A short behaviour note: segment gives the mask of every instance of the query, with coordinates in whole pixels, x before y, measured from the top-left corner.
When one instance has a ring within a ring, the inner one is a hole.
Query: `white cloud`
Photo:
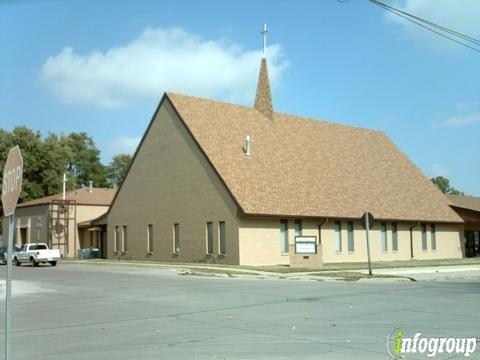
[[[476,112],[478,113],[474,113],[465,115],[460,115],[452,116],[446,119],[443,123],[444,126],[459,126],[470,125],[480,123],[480,112]]]
[[[468,111],[473,109],[477,106],[476,103],[472,102],[461,102],[456,104],[456,109],[459,111]]]
[[[480,2],[477,0],[462,0],[461,2],[452,0],[402,0],[394,3],[391,5],[401,10],[420,17],[456,31],[476,38],[480,37],[480,28],[478,24],[480,17]],[[458,46],[458,45],[415,24],[388,11],[385,15],[387,22],[401,25],[404,29],[406,35],[415,39],[435,49],[440,50],[451,49]]]
[[[430,170],[431,174],[433,177],[442,176],[446,177],[449,173],[449,169],[445,165],[437,164],[433,164]]]
[[[141,138],[140,136],[138,137],[123,136],[121,137],[116,139],[112,141],[109,145],[110,150],[114,154],[126,153],[127,154],[133,154],[135,151],[137,147],[140,142]]]
[[[86,54],[76,53],[72,47],[66,47],[59,53],[48,58],[42,66],[40,72],[40,82],[66,103],[95,105],[102,107],[118,107],[133,101],[144,99],[159,99],[164,91],[171,91],[200,96],[220,98],[243,102],[253,102],[261,54],[260,50],[246,50],[239,46],[222,40],[210,41],[178,28],[146,28],[136,39],[122,46],[112,48],[104,52],[96,50]],[[289,64],[283,55],[281,45],[275,44],[268,47],[269,72],[273,86],[278,82],[284,70]]]
[[[440,123],[441,126],[454,127],[471,125],[476,124],[480,124],[480,112],[478,109],[477,104],[473,103],[458,103],[455,108],[455,113],[447,117],[442,121]]]

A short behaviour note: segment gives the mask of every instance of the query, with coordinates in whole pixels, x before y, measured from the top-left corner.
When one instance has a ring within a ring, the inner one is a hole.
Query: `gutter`
[[[413,245],[413,229],[418,226],[420,225],[420,221],[417,221],[417,223],[409,228],[410,232],[410,244],[411,256],[412,260],[414,258]]]

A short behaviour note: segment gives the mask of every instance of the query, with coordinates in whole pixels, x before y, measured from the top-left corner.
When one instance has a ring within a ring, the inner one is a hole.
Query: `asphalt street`
[[[14,359],[245,359],[387,359],[385,347],[387,334],[394,328],[401,328],[408,334],[422,333],[426,336],[480,337],[480,280],[476,278],[458,278],[435,282],[345,282],[242,277],[215,277],[180,275],[178,269],[148,267],[59,263],[58,267],[43,266],[36,268],[25,266],[14,269],[13,333]],[[2,326],[0,345],[3,357],[4,283],[7,267],[1,266],[2,283],[0,319]],[[446,354],[440,359],[465,358]],[[469,359],[480,358],[480,348]],[[425,354],[407,358],[426,359]]]

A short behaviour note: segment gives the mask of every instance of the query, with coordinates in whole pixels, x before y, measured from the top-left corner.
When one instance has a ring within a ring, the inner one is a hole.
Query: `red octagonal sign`
[[[18,145],[10,149],[6,163],[4,168],[2,186],[2,201],[4,213],[4,216],[9,216],[13,214],[15,210],[21,190],[23,174],[23,158],[19,147]]]

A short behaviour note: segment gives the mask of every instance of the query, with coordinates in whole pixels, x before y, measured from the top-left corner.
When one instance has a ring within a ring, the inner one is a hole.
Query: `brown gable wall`
[[[196,261],[214,261],[206,253],[206,221],[213,221],[214,237],[214,250],[218,255],[218,221],[225,221],[227,232],[226,256],[217,256],[216,262],[238,264],[238,239],[237,206],[205,156],[185,127],[168,100],[164,98],[136,154],[133,162],[108,214],[108,258],[115,258],[189,262]],[[115,226],[127,226],[128,253],[114,252]],[[173,223],[180,223],[180,255],[173,255]],[[154,244],[153,254],[147,254],[147,224],[153,224]]]

